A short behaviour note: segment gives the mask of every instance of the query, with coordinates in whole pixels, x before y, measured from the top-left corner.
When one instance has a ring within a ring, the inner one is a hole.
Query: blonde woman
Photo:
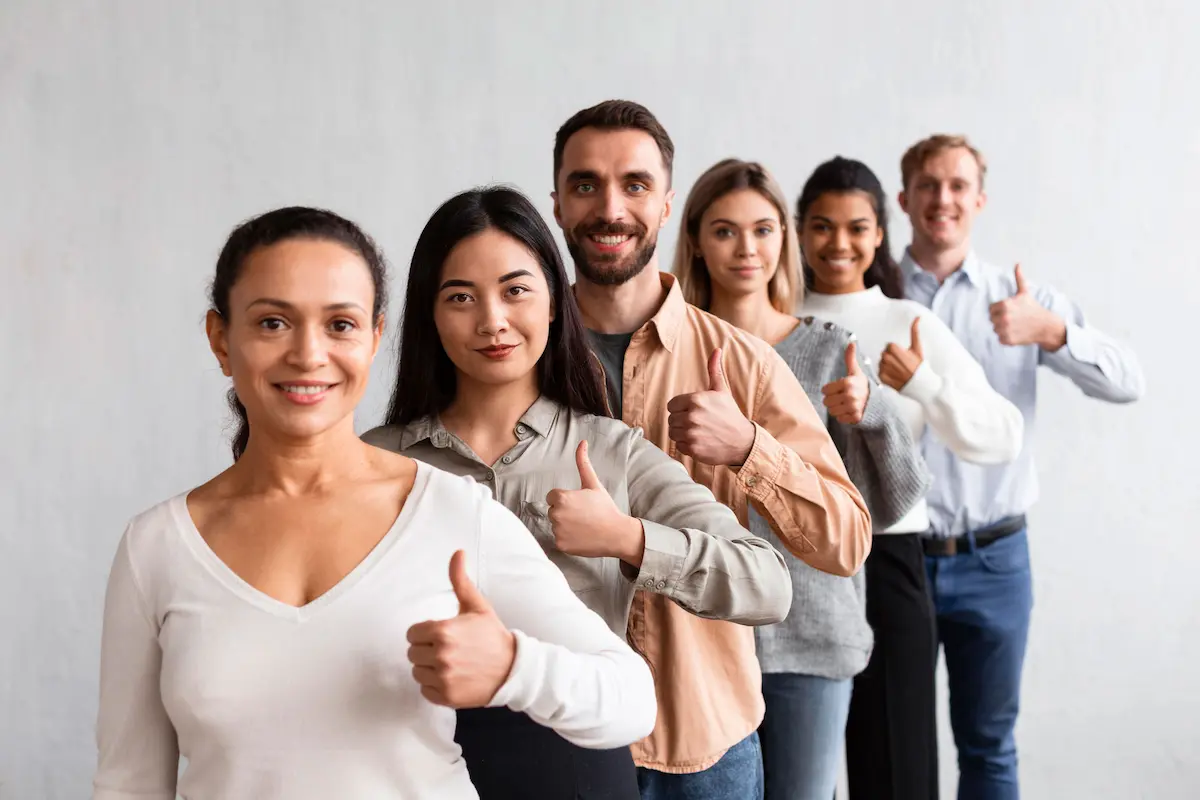
[[[876,531],[894,524],[922,499],[929,486],[928,474],[907,426],[857,357],[855,339],[846,329],[813,317],[796,318],[791,312],[801,291],[799,247],[786,211],[787,202],[775,179],[759,164],[729,159],[715,165],[697,180],[685,204],[674,268],[686,300],[769,342],[789,365],[823,418],[853,481],[868,505]],[[874,639],[865,614],[863,575],[846,578],[820,572],[786,555],[792,576],[794,605],[786,621],[755,630],[767,712],[760,728],[767,800],[827,800],[834,794],[853,677],[867,665]],[[774,541],[769,525],[751,512],[751,531]]]

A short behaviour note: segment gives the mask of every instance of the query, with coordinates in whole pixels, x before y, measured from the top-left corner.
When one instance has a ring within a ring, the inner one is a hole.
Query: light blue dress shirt
[[[1088,396],[1114,403],[1129,403],[1141,397],[1145,383],[1137,358],[1129,349],[1087,324],[1080,309],[1059,291],[1043,285],[1030,288],[1039,303],[1065,319],[1068,344],[1052,354],[1035,345],[1007,346],[1000,343],[990,319],[990,305],[1015,295],[1016,286],[1012,268],[1002,269],[983,262],[971,251],[960,268],[940,284],[933,275],[921,269],[906,250],[901,266],[905,279],[905,297],[928,307],[943,320],[982,366],[992,386],[1020,409],[1025,419],[1023,449],[1014,461],[996,466],[980,466],[960,460],[927,431],[922,440],[923,455],[935,479],[928,500],[933,535],[944,537],[963,534],[1027,511],[1038,498],[1038,486],[1033,454],[1033,433],[1036,416],[1037,369],[1041,364],[1070,379]]]

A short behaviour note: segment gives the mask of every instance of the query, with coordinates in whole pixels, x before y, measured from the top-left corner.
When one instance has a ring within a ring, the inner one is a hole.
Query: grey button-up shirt
[[[435,416],[401,426],[383,426],[365,433],[363,440],[488,486],[497,500],[517,515],[561,571],[578,597],[605,620],[612,630],[624,638],[630,606],[636,589],[662,594],[697,616],[754,625],[774,623],[786,618],[792,598],[791,578],[782,556],[766,541],[741,527],[732,511],[716,500],[709,489],[692,481],[684,467],[643,438],[641,431],[609,418],[573,413],[543,396],[522,416],[514,432],[519,442],[492,465],[485,464],[463,441],[449,432]],[[575,453],[580,441],[588,441],[588,454],[594,470],[619,510],[641,520],[645,533],[645,550],[640,571],[614,558],[584,558],[557,550],[545,498],[552,489],[580,489]]]

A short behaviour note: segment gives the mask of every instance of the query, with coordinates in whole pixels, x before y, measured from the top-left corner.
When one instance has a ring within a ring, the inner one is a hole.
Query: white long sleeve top
[[[801,313],[837,323],[855,334],[861,355],[869,363],[876,363],[889,342],[908,348],[911,343],[911,326],[914,318],[920,317],[919,329],[924,361],[899,393],[882,384],[881,390],[888,392],[918,443],[927,430],[960,458],[978,464],[997,464],[1013,460],[1020,452],[1025,422],[1019,409],[990,385],[983,369],[936,314],[916,302],[889,298],[876,286],[861,292],[834,295],[808,292],[802,302]],[[923,501],[884,533],[925,532],[929,527],[928,505]]]
[[[174,800],[177,792],[189,800],[353,797],[467,799],[477,797],[454,737],[455,711],[424,700],[407,659],[406,630],[416,622],[453,617],[459,608],[447,574],[451,555],[465,549],[470,576],[517,639],[516,657],[509,676],[489,704],[524,712],[581,747],[606,748],[627,745],[651,733],[656,718],[656,698],[646,663],[575,597],[564,578],[519,520],[473,482],[419,463],[414,488],[390,531],[355,569],[324,595],[299,609],[276,600],[245,583],[209,548],[191,520],[183,494],[134,517],[119,544],[107,589],[102,644],[95,800]],[[176,785],[180,754],[188,761]]]

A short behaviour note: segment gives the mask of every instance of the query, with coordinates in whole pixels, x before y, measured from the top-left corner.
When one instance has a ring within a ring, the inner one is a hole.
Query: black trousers
[[[549,728],[539,725],[526,715],[503,708],[462,710],[458,712],[455,740],[461,747],[471,780],[482,800],[638,800],[639,794],[635,767],[629,747],[606,750],[589,750],[570,743]]]
[[[924,554],[918,534],[884,534],[873,537],[872,550],[866,562],[866,614],[875,636],[874,650],[866,669],[855,678],[846,732],[846,752],[850,798],[854,800],[937,800],[938,788],[935,677],[937,650],[936,620],[927,583]]]

